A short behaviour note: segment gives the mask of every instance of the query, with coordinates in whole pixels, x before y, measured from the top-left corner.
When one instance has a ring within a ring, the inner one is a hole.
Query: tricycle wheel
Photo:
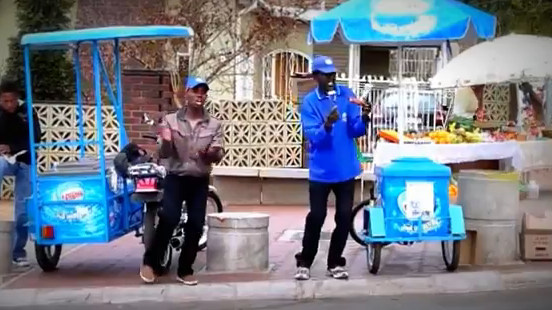
[[[52,272],[56,270],[61,256],[62,249],[62,245],[39,245],[35,243],[35,254],[37,262],[41,269],[45,272]]]
[[[213,191],[209,191],[208,194],[207,202],[206,206],[207,210],[206,215],[210,213],[223,213],[223,206],[221,201],[217,194]],[[207,223],[205,221],[202,235],[200,238],[198,246],[198,251],[202,251],[207,247],[207,243],[208,227]]]
[[[460,259],[460,240],[455,240],[453,241],[442,241],[441,244],[443,259],[445,263],[447,271],[452,272],[458,268]]]
[[[358,230],[356,226],[355,228],[355,221],[359,213],[363,216],[365,216],[363,212],[366,206],[370,206],[371,200],[364,200],[354,207],[352,211],[352,220],[350,232],[350,235],[353,240],[362,246],[366,246],[366,242],[365,242],[364,238],[368,233],[364,228],[364,222],[362,229]]]
[[[371,243],[366,246],[367,263],[369,271],[372,274],[377,274],[379,270],[381,261],[381,254],[383,245],[380,243]]]

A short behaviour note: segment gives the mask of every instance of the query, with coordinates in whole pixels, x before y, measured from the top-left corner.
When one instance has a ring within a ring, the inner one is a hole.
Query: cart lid
[[[96,41],[101,41],[119,39],[126,40],[147,40],[160,39],[190,37],[194,35],[193,31],[190,27],[176,26],[169,26],[156,25],[152,26],[120,26],[58,31],[28,34],[24,35],[21,40],[21,45],[52,47],[56,47],[85,42]]]
[[[451,170],[448,166],[436,163],[429,158],[419,157],[401,157],[394,160],[389,164],[381,168],[381,172],[382,176],[401,177],[417,177],[421,178],[428,177],[451,177]]]

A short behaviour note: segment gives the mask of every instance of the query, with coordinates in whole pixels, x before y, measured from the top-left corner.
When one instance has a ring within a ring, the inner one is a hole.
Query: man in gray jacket
[[[154,283],[158,274],[160,258],[163,256],[173,232],[180,221],[183,201],[186,202],[188,217],[185,229],[185,239],[181,252],[177,274],[177,280],[187,285],[196,285],[198,281],[194,275],[192,266],[196,258],[199,240],[203,232],[209,183],[209,177],[214,163],[218,163],[224,155],[223,146],[223,131],[220,121],[210,116],[204,107],[209,88],[206,82],[199,78],[189,77],[186,82],[185,99],[184,107],[174,113],[165,116],[160,127],[160,133],[162,141],[159,151],[159,157],[165,161],[168,174],[164,182],[164,191],[163,206],[159,215],[159,220],[152,247],[146,250],[140,272],[141,279],[147,283]]]

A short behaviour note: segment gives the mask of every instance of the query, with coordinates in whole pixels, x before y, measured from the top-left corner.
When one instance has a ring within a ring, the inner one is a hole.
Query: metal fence
[[[434,130],[444,125],[451,109],[454,96],[454,90],[433,90],[429,88],[429,81],[404,78],[400,88],[398,79],[374,76],[365,76],[363,77],[355,77],[352,81],[352,89],[356,94],[372,104],[372,121],[367,135],[359,140],[362,152],[372,153],[377,131],[387,129],[398,130],[399,104],[399,97],[402,96],[402,103],[404,107],[405,131],[421,131]],[[337,83],[344,85],[349,85],[349,78],[343,74],[338,76]]]

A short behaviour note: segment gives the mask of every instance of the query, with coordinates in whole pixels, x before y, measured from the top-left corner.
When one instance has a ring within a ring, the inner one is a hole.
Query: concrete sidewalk
[[[193,287],[174,284],[127,286],[109,286],[92,288],[30,289],[0,290],[0,307],[59,305],[105,304],[126,304],[142,302],[169,302],[174,303],[198,301],[251,300],[265,299],[270,300],[295,300],[336,298],[383,295],[428,294],[441,294],[479,292],[541,287],[552,288],[552,270],[547,270],[542,270],[507,272],[493,271],[462,272],[454,274],[441,274],[418,276],[378,276],[362,279],[353,279],[346,281],[317,279],[303,282],[288,280],[218,283],[206,283]]]
[[[176,284],[172,275],[160,279],[160,283],[156,285],[142,285],[138,273],[143,247],[132,234],[109,244],[78,246],[66,251],[57,272],[45,274],[36,268],[8,276],[0,286],[0,306],[27,306],[64,303],[78,304],[111,303],[129,303],[143,301],[165,301],[178,302],[198,300],[270,299],[299,299],[418,293],[424,294],[487,291],[540,286],[552,286],[552,263],[531,263],[491,270],[484,270],[464,267],[455,273],[446,273],[439,243],[422,243],[407,247],[394,245],[385,248],[380,275],[374,276],[367,273],[365,249],[350,240],[344,252],[351,276],[349,281],[330,280],[324,277],[329,238],[333,223],[333,210],[329,212],[323,231],[319,253],[312,269],[313,280],[299,283],[292,280],[295,267],[294,254],[299,251],[304,219],[307,212],[307,207],[263,206],[258,208],[246,207],[231,207],[227,211],[256,211],[270,214],[270,252],[271,270],[264,273],[246,274],[213,274],[205,271],[205,252],[200,252],[195,266],[201,284],[196,287],[186,287]]]

